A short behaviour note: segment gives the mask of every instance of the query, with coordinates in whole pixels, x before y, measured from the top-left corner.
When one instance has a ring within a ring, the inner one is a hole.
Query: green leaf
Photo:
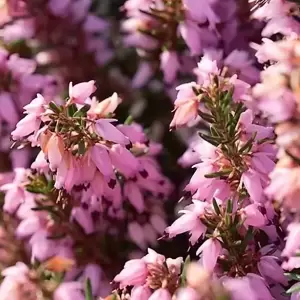
[[[191,261],[191,259],[189,255],[186,258],[186,259],[183,266],[181,277],[181,286],[185,286],[186,284],[186,278],[187,268]]]
[[[31,208],[31,210],[36,211],[53,211],[54,207],[55,206],[50,205],[46,205],[44,206],[39,206]]]
[[[221,145],[220,144],[220,143],[219,139],[218,139],[214,137],[212,137],[208,135],[204,134],[200,132],[198,132],[199,136],[206,141],[215,146]]]
[[[295,285],[293,286],[285,292],[288,294],[290,294],[300,291],[300,285]]]
[[[77,108],[75,104],[70,104],[72,105],[68,106],[67,110],[68,116],[73,117],[76,112],[77,112]]]
[[[50,192],[48,188],[44,186],[42,187],[29,184],[27,185],[26,186],[26,190],[31,193],[36,194],[42,194],[46,195]]]
[[[87,104],[85,104],[82,108],[74,113],[73,117],[86,117],[87,112],[88,112],[91,106]]]
[[[166,14],[162,14],[159,10],[156,14],[153,9],[150,10],[154,12],[150,12],[142,9],[139,9],[140,12],[146,15],[152,17],[150,18],[158,19],[156,20],[166,22],[168,20],[168,16]]]
[[[203,112],[199,110],[198,109],[198,114],[203,120],[208,122],[209,123],[214,123],[214,121],[215,121],[213,116],[209,114]]]
[[[130,114],[126,119],[124,123],[126,125],[131,125],[133,122],[134,121],[132,116]]]
[[[78,152],[80,155],[84,155],[86,151],[85,142],[83,139],[79,141],[78,146]]]
[[[201,95],[201,90],[196,88],[195,86],[192,86],[192,89],[195,95],[198,96],[200,93]]]
[[[239,153],[249,152],[252,149],[253,143],[256,137],[257,133],[255,133],[253,137],[249,139],[245,145],[239,149]]]
[[[50,102],[49,104],[49,108],[54,112],[58,114],[61,113],[61,109],[53,102]]]
[[[215,137],[220,138],[220,134],[218,130],[213,126],[211,126],[210,129],[212,137]]]
[[[85,283],[85,299],[88,300],[93,300],[92,290],[91,283],[90,279],[88,278]]]
[[[230,174],[232,170],[230,169],[226,170],[224,170],[217,172],[204,175],[205,178],[213,178],[225,176],[225,175],[229,175]]]
[[[226,212],[229,214],[231,214],[233,209],[233,202],[230,200],[228,200],[227,203]]]
[[[284,273],[285,277],[286,276],[291,280],[293,280],[300,281],[300,274],[290,273]]]
[[[250,226],[249,227],[243,242],[244,246],[247,246],[249,241],[251,241],[253,238],[253,228],[254,227]]]
[[[217,215],[220,215],[221,213],[219,206],[215,198],[213,198],[213,203],[214,209]]]
[[[233,88],[228,91],[223,92],[221,100],[221,104],[223,109],[230,104],[231,101],[232,103],[232,98],[234,89]]]

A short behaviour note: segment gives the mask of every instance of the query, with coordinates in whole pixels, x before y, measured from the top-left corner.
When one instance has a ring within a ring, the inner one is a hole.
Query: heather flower
[[[179,91],[178,92],[177,98],[174,103],[175,107],[175,113],[172,121],[170,124],[170,128],[184,125],[190,121],[194,120],[197,116],[197,113],[200,99],[196,96],[193,90],[193,87],[197,89],[197,84],[193,82],[192,83],[180,85],[175,89]]]
[[[91,118],[99,119],[101,117],[105,117],[114,112],[119,104],[120,104],[121,100],[118,96],[115,92],[112,96],[100,102],[99,103],[95,97],[92,98],[91,102],[91,106],[87,113],[87,115]]]
[[[164,74],[164,79],[166,83],[172,83],[176,77],[176,75],[180,67],[180,64],[178,60],[177,53],[173,51],[174,52],[167,51],[163,51],[160,58],[161,62],[161,68]]]
[[[287,228],[288,232],[288,234],[286,242],[285,247],[282,253],[283,256],[291,256],[295,254],[300,248],[300,243],[298,237],[299,237],[300,229],[299,223],[290,223]]]
[[[258,300],[263,300],[265,299],[272,300],[273,298],[267,285],[264,279],[258,275],[256,274],[250,273],[246,276],[248,280],[249,280],[252,291],[254,291]]]
[[[20,139],[29,135],[33,133],[34,131],[35,135],[38,131],[41,123],[41,118],[43,117],[43,113],[45,113],[45,106],[47,102],[42,95],[38,94],[36,98],[29,104],[24,107],[27,116],[18,123],[15,130],[12,132],[12,136],[15,140]]]
[[[222,248],[221,243],[216,239],[212,238],[207,240],[201,245],[197,251],[197,255],[201,254],[201,260],[200,258],[201,263],[205,269],[212,272],[217,262],[217,260],[221,252]]]
[[[283,285],[287,285],[287,280],[282,269],[278,263],[276,262],[277,258],[272,256],[262,256],[259,261],[258,264],[258,269],[261,274],[265,278],[269,278],[274,281],[283,284]]]
[[[2,271],[2,276],[4,276],[4,279],[1,284],[0,289],[0,295],[1,299],[7,300],[12,298],[18,300],[30,297],[36,297],[41,295],[41,291],[39,291],[37,286],[32,282],[30,281],[29,277],[29,268],[25,264],[21,262],[17,262],[15,266],[12,266]]]
[[[266,219],[264,215],[260,212],[259,207],[257,204],[251,204],[242,209],[242,214],[244,215],[245,219],[244,224],[247,226],[254,226],[259,228],[266,224]]]
[[[295,300],[299,299],[300,293],[299,291],[292,293],[290,300],[291,298],[291,300]],[[291,288],[293,289],[294,288],[299,287],[300,283],[298,283],[294,284]]]
[[[177,295],[176,294],[176,299],[181,300],[199,300],[198,294],[194,289],[190,288],[181,288],[183,289],[179,289]]]
[[[85,297],[83,291],[83,287],[81,283],[79,282],[66,282],[59,285],[59,286],[55,291],[53,296],[54,298],[54,300],[65,300],[63,299],[70,300],[84,300]]]
[[[124,268],[114,279],[114,281],[119,282],[121,287],[124,287],[128,285],[141,285],[146,282],[145,281],[148,273],[146,263],[142,260],[134,259],[136,260],[131,260],[127,262],[124,266]]]
[[[177,235],[185,232],[189,232],[190,236],[190,240],[191,244],[195,244],[201,236],[205,234],[207,227],[201,222],[200,218],[205,212],[205,210],[209,205],[205,202],[194,200],[192,205],[187,206],[181,213],[184,214],[178,218],[171,226],[167,227],[165,231],[169,237],[173,237]]]
[[[282,167],[278,166],[270,175],[271,181],[270,185],[265,190],[268,196],[276,198],[279,201],[283,201],[286,206],[293,208],[297,208],[298,206],[299,182],[298,177],[299,179],[299,168],[294,168]]]
[[[98,119],[96,122],[95,129],[97,133],[98,134],[105,139],[112,142],[123,145],[129,144],[129,139],[120,132],[111,122],[116,121],[112,119]]]
[[[203,1],[199,2],[192,0],[184,0],[183,2],[184,4],[187,8],[192,17],[196,19],[199,23],[203,23],[207,21],[209,22],[210,26],[210,28],[214,29],[216,25],[216,24],[220,22],[220,18],[219,17],[213,10],[212,5],[213,1]]]
[[[162,288],[157,290],[149,297],[149,300],[170,300],[172,299],[171,295],[168,291],[167,289]]]
[[[25,179],[28,173],[27,170],[21,168],[19,169],[15,169],[15,177],[12,183],[8,183],[1,186],[1,190],[6,192],[5,198],[5,202],[3,207],[4,211],[6,211],[10,213],[14,213],[18,208],[25,200],[29,195],[28,194],[24,189],[23,186],[24,179]]]
[[[231,299],[234,300],[240,300],[241,294],[244,300],[254,300],[258,299],[256,293],[256,291],[252,288],[249,280],[247,277],[235,278],[228,278],[228,277],[223,279],[223,283],[226,290],[230,292]]]
[[[132,291],[131,296],[131,300],[138,300],[143,299],[147,300],[151,296],[151,292],[149,288],[146,286],[138,286],[140,287],[135,287]]]
[[[86,100],[90,97],[91,94],[95,92],[96,88],[95,85],[95,81],[91,80],[92,81],[76,84],[74,87],[71,82],[69,86],[69,94],[70,98],[69,103],[71,103],[84,104]]]

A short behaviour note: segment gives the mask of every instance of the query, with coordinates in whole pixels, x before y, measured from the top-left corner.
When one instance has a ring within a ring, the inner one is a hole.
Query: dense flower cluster
[[[15,0],[0,2],[0,300],[208,300],[295,300],[300,298],[300,180],[300,93],[300,6],[297,0],[120,0],[116,1],[68,0]]]

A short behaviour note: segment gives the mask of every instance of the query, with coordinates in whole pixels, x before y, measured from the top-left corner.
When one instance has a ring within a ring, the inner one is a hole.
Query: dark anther
[[[145,170],[143,170],[139,172],[140,174],[143,178],[147,178],[148,176],[148,172]]]
[[[116,185],[116,180],[114,179],[110,179],[109,183],[108,181],[108,186],[112,189],[114,189]]]

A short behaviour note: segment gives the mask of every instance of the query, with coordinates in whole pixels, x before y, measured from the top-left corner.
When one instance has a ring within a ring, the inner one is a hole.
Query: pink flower
[[[100,119],[96,121],[95,129],[99,136],[100,136],[104,139],[109,141],[123,145],[125,145],[129,144],[129,142],[128,138],[124,136],[124,134],[119,131],[111,122],[115,121],[116,120],[108,119]]]
[[[89,211],[84,209],[81,207],[76,207],[72,209],[71,220],[75,220],[82,228],[86,234],[90,234],[94,232],[95,231],[95,227]]]
[[[40,124],[40,120],[37,119],[35,115],[31,114],[28,115],[20,121],[19,121],[15,130],[11,133],[14,140],[16,140],[20,139],[29,135],[35,131],[39,129]]]
[[[28,277],[29,269],[25,264],[21,262],[17,262],[16,265],[3,270],[1,274],[4,278],[0,286],[0,298],[3,300],[12,300],[10,299],[18,300],[22,300],[26,294],[26,291],[30,293],[37,293],[36,286],[30,282]]]
[[[138,246],[142,249],[146,249],[147,247],[148,242],[147,244],[146,232],[144,232],[144,228],[138,223],[136,222],[132,222],[128,224],[128,234],[131,240]]]
[[[185,210],[179,211],[184,214],[178,218],[171,226],[167,227],[165,231],[171,238],[177,235],[185,232],[189,232],[191,236],[190,240],[192,244],[195,244],[202,235],[205,234],[207,228],[200,220],[200,216],[203,215],[208,204],[205,202],[194,200],[194,204],[187,206]]]
[[[232,84],[234,89],[233,92],[233,98],[235,102],[239,102],[247,97],[248,94],[251,86],[247,83],[237,78],[237,75],[233,75],[229,80],[229,84],[230,82]]]
[[[286,241],[285,247],[282,253],[283,256],[291,256],[295,254],[300,248],[300,238],[299,240],[300,234],[300,224],[298,223],[290,223],[287,228],[288,232],[287,240]]]
[[[256,140],[260,140],[273,137],[274,133],[274,129],[272,127],[268,127],[255,124],[254,121],[254,115],[252,110],[249,109],[244,112],[241,115],[239,119],[238,125],[242,132],[247,135],[248,139],[247,140],[252,137],[255,133],[256,135]]]
[[[124,195],[136,209],[138,213],[142,213],[144,210],[145,209],[144,204],[144,198],[141,191],[136,183],[131,181],[129,181],[125,183],[124,188]]]
[[[85,101],[90,97],[92,93],[94,93],[96,89],[94,80],[90,80],[92,81],[80,83],[75,85],[74,87],[72,84],[72,82],[70,82],[69,87],[69,95],[70,99],[68,103],[74,103],[81,104],[85,104]]]
[[[263,92],[263,89],[270,89],[266,86],[270,84],[267,81],[267,83],[255,86],[253,90],[255,95],[257,93],[259,100],[258,107],[269,117],[272,122],[279,122],[284,121],[290,118],[293,114],[295,110],[296,104],[295,95],[289,90],[285,88],[279,88],[275,89],[275,88],[271,91],[266,90],[267,94],[260,96],[258,95]]]
[[[143,260],[139,259],[135,259],[129,261],[125,263],[123,270],[114,278],[114,281],[119,282],[121,287],[125,287],[128,285],[142,285],[145,283],[147,276],[148,272],[146,263]]]
[[[35,71],[36,67],[36,63],[35,61],[30,59],[20,58],[18,54],[12,54],[9,58],[7,65],[9,69],[12,73],[15,78],[20,78],[18,77],[31,74]]]
[[[83,290],[84,288],[80,282],[65,282],[61,284],[60,284],[54,293],[53,300],[83,300],[84,298],[84,294]]]
[[[260,227],[266,224],[266,219],[264,215],[260,212],[257,204],[251,204],[242,209],[245,219],[244,224],[248,226],[251,226]]]
[[[14,170],[15,174],[15,177],[12,183],[8,183],[3,185],[1,188],[1,190],[6,192],[4,200],[5,200],[4,204],[3,209],[9,213],[14,213],[18,208],[25,200],[28,195],[28,194],[25,190],[23,185],[27,178],[28,173],[26,169],[18,168]]]
[[[103,274],[102,275],[103,272],[99,265],[91,263],[90,263],[85,266],[84,271],[80,279],[82,282],[82,284],[86,284],[85,283],[88,278],[90,281],[93,295],[97,296],[101,287],[101,281]]]
[[[263,197],[263,189],[261,180],[259,174],[251,169],[249,169],[249,170],[243,173],[241,179],[241,183],[243,183],[246,189],[250,196],[250,199],[254,202],[263,202],[264,198]]]
[[[130,125],[125,125],[121,124],[117,126],[118,130],[120,130],[123,134],[129,138],[132,143],[145,143],[147,142],[147,138],[143,130],[142,126],[136,123],[134,123]]]
[[[287,59],[289,55],[293,43],[284,40],[277,42],[275,42],[267,38],[263,38],[262,41],[264,43],[260,44],[262,45],[252,44],[252,46],[256,51],[257,49],[256,56],[258,59],[259,63],[263,63],[269,60],[279,61]]]
[[[193,18],[194,18],[200,23],[204,23],[208,20],[210,29],[214,29],[217,23],[221,21],[219,17],[214,11],[212,8],[213,1],[209,0],[207,2],[206,0],[202,1],[194,0],[184,0],[183,3],[186,7]]]
[[[142,259],[148,264],[162,264],[166,261],[165,256],[162,255],[157,253],[157,252],[150,248],[148,248],[148,254],[143,257]]]
[[[70,3],[71,5],[71,0],[65,0],[59,1],[61,0],[50,0],[48,4],[49,11],[50,10],[53,14],[53,15],[61,17],[64,17],[67,13],[69,9]]]
[[[148,82],[154,74],[154,71],[152,65],[148,62],[141,62],[132,80],[132,87],[136,89],[144,87]]]
[[[137,172],[140,170],[140,166],[139,162],[135,156],[128,150],[122,146],[117,144],[116,144],[112,146],[109,154],[112,162],[115,168],[117,168],[122,174],[128,178],[132,177]]]
[[[284,201],[284,205],[293,208],[299,208],[300,204],[298,200],[300,195],[300,187],[299,180],[300,168],[298,167],[292,168],[278,167],[270,174],[271,184],[267,187],[265,191],[268,196],[275,198],[280,201]]]
[[[47,104],[47,102],[42,95],[38,94],[37,93],[37,97],[31,101],[32,102],[24,107],[26,114],[28,115],[26,117],[19,121],[17,125],[15,130],[11,133],[13,138],[13,139],[17,140],[27,136],[34,132],[35,132],[36,134],[39,129],[41,123],[41,119],[43,114],[45,111],[45,104]]]
[[[46,146],[45,153],[49,161],[49,165],[51,170],[54,171],[58,168],[62,160],[64,152],[64,145],[62,140],[58,135],[54,134],[52,134]]]
[[[210,55],[204,55],[198,64],[196,70],[195,68],[194,72],[197,76],[197,83],[202,86],[206,87],[210,84],[212,75],[217,75],[219,74],[219,70],[217,65],[217,61],[213,60],[208,56]]]
[[[299,282],[295,284],[290,288],[292,289],[297,288],[297,291],[293,293],[292,294],[290,300],[299,300],[300,294],[300,284]]]
[[[148,300],[151,295],[151,292],[149,288],[146,285],[133,288],[131,294],[131,300]]]
[[[231,299],[234,300],[240,300],[241,295],[243,295],[243,300],[257,300],[256,291],[254,291],[250,283],[250,281],[247,277],[243,277],[231,278],[227,277],[223,279],[223,284],[226,290],[230,292]]]
[[[222,249],[221,243],[216,239],[215,238],[211,238],[207,240],[199,247],[197,251],[197,255],[201,254],[201,262],[204,268],[209,271],[213,271],[217,262],[218,258],[221,253]]]
[[[119,104],[120,104],[121,100],[115,92],[112,96],[100,102],[98,102],[94,97],[91,101],[91,107],[87,114],[89,118],[96,118],[105,117],[114,112]]]
[[[13,102],[12,96],[10,93],[6,92],[2,92],[1,94],[0,92],[0,100],[1,104],[0,109],[0,116],[3,120],[12,125],[15,125],[17,122],[19,118],[16,109],[16,105],[18,105]]]
[[[171,295],[167,289],[161,288],[159,289],[154,291],[154,292],[149,298],[149,300],[170,300],[172,299]]]
[[[66,191],[67,189],[69,192],[76,182],[76,176],[78,176],[78,170],[76,170],[76,163],[75,159],[72,154],[68,153],[70,152],[65,151],[62,160],[57,169],[55,180],[55,188],[60,189],[60,188],[65,187]]]
[[[171,120],[170,128],[184,125],[190,121],[195,120],[198,114],[198,112],[197,114],[199,104],[199,100],[195,94],[193,90],[193,87],[197,88],[197,84],[193,82],[187,84],[183,84],[177,87],[178,93],[176,101],[174,102],[175,108],[175,114],[172,121]]]
[[[163,51],[160,57],[161,67],[162,70],[164,74],[164,81],[169,84],[171,84],[176,78],[177,73],[180,68],[180,64],[179,62],[177,53],[173,51]]]
[[[198,293],[193,289],[188,287],[186,288],[180,288],[177,293],[176,299],[179,300],[199,300]]]
[[[255,293],[257,298],[255,299],[258,300],[272,300],[274,299],[271,294],[269,289],[264,279],[258,275],[257,274],[249,273],[248,273],[246,277],[249,281],[252,289]]]
[[[185,20],[185,21],[179,24],[179,30],[182,37],[188,46],[192,55],[198,55],[201,53],[202,47],[201,36],[201,32],[199,28],[195,22],[189,20]]]
[[[95,144],[91,149],[91,158],[100,172],[102,173],[104,177],[111,178],[114,174],[112,164],[108,151],[109,149],[105,146],[101,144]]]
[[[286,285],[287,283],[287,279],[284,274],[283,270],[280,266],[276,261],[278,257],[270,256],[262,256],[259,261],[257,266],[260,273],[260,274],[266,278],[270,278],[276,282]]]

